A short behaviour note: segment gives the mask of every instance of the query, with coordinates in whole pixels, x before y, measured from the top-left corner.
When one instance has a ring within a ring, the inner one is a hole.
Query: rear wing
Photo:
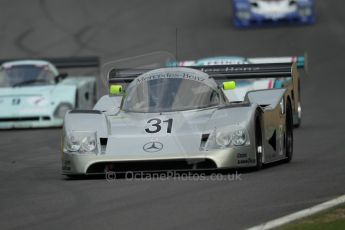
[[[208,74],[211,77],[218,80],[219,79],[225,80],[252,79],[278,78],[290,78],[288,77],[294,78],[294,75],[297,76],[297,68],[296,64],[284,63],[267,63],[263,64],[254,64],[232,65],[206,66],[191,67],[189,68],[197,69]]]
[[[0,60],[0,64],[11,61],[28,60],[42,60],[47,61],[53,64],[56,68],[60,69],[79,68],[99,68],[100,66],[100,58],[96,56],[87,56],[83,57],[52,57],[32,58],[24,58],[18,59],[20,58],[12,59],[4,59]]]
[[[298,80],[297,63],[266,63],[264,64],[253,64],[231,65],[205,66],[199,66],[187,67],[189,68],[196,69],[206,73],[211,77],[217,80],[222,80],[226,81],[228,80],[251,79],[259,79],[282,78],[292,78],[292,84],[289,84],[294,88],[293,89],[297,89],[298,85]],[[109,84],[117,84],[121,85],[124,90],[129,83],[133,81],[137,77],[153,69],[113,69],[108,73],[108,78]]]
[[[261,57],[247,58],[248,62],[252,63],[253,64],[261,64],[270,63],[291,64],[296,63],[296,66],[298,70],[303,70],[306,75],[308,75],[309,60],[308,55],[306,52],[303,56],[299,56],[281,57]]]
[[[292,56],[270,57],[249,57],[245,58],[237,57],[244,60],[236,60],[236,57],[231,56],[227,57],[221,57],[220,60],[215,60],[213,64],[211,61],[208,62],[212,63],[206,66],[210,66],[233,65],[256,64],[271,64],[269,63],[290,64],[296,63],[297,70],[301,70],[306,76],[308,73],[308,54],[306,53],[302,56]],[[201,59],[197,60],[179,61],[168,62],[166,65],[168,67],[191,67],[191,68],[195,67],[200,66],[199,62]],[[207,59],[214,59],[211,57]],[[217,59],[217,57],[214,58]]]

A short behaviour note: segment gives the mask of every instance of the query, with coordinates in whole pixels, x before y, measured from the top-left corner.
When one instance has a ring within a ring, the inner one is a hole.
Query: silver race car
[[[95,106],[94,110],[72,110],[65,115],[62,139],[62,173],[68,176],[98,174],[112,172],[211,169],[220,169],[250,167],[261,168],[263,164],[281,160],[290,162],[293,152],[293,112],[297,110],[296,93],[296,84],[298,80],[296,65],[275,64],[251,64],[241,65],[162,68],[154,70],[126,69],[114,69],[109,72],[109,94],[102,97]],[[234,79],[267,78],[290,77],[292,82],[284,88],[248,91],[243,101],[233,101],[224,94],[236,88]]]

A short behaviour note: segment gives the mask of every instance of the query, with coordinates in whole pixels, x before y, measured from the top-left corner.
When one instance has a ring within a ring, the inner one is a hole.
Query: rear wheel
[[[262,168],[263,164],[263,158],[262,153],[263,155],[262,138],[261,119],[260,119],[261,117],[259,112],[257,112],[255,116],[255,142],[256,160],[256,164],[255,168],[256,170],[260,170]]]
[[[285,141],[285,155],[286,157],[285,162],[287,162],[287,163],[291,161],[293,154],[293,118],[292,109],[290,101],[288,101],[286,109],[286,122]]]

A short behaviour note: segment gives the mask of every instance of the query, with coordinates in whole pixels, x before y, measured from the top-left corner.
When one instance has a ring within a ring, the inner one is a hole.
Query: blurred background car
[[[0,104],[1,108],[0,115],[0,129],[19,128],[52,127],[57,127],[62,125],[64,115],[67,111],[75,108],[84,109],[92,108],[97,98],[96,76],[70,76],[66,73],[60,73],[57,67],[68,68],[98,67],[99,63],[98,58],[87,58],[85,59],[55,59],[56,66],[49,61],[41,60],[24,60],[4,61],[0,67]]]
[[[283,23],[290,24],[288,23],[303,24],[311,24],[315,22],[315,17],[314,0],[233,0],[233,9],[234,25],[240,28],[254,26],[282,24]]]

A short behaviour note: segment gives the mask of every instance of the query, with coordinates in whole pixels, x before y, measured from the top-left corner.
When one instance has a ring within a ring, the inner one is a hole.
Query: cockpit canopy
[[[208,75],[199,71],[185,68],[165,68],[148,72],[140,76],[131,83],[126,90],[125,96],[123,97],[122,108],[123,111],[134,112],[144,112],[151,113],[168,112],[190,110],[207,108],[216,106],[225,103],[225,98],[214,80],[209,78]]]

